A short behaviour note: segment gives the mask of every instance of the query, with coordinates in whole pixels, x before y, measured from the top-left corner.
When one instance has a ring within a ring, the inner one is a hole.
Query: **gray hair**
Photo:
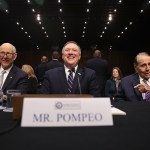
[[[138,64],[138,60],[140,56],[150,56],[147,52],[141,52],[137,54],[134,60],[134,66],[137,66]]]
[[[62,49],[62,53],[63,55],[65,46],[69,44],[69,43],[73,43],[78,46],[80,55],[81,53],[81,48],[80,47],[76,42],[72,41],[68,41],[63,47]]]

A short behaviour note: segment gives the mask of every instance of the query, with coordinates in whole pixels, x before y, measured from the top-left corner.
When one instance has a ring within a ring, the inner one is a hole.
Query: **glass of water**
[[[5,112],[13,112],[12,104],[13,96],[21,95],[21,91],[19,90],[7,90],[7,99],[6,108],[2,110]]]

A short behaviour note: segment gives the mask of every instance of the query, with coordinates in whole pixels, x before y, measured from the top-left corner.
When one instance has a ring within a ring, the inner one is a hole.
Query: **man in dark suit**
[[[122,92],[123,99],[127,101],[142,101],[146,99],[145,95],[150,92],[150,56],[149,54],[145,52],[140,52],[135,58],[134,62],[134,66],[136,73],[130,75],[123,78],[122,78],[121,82]],[[147,83],[144,82],[146,79]]]
[[[39,84],[40,86],[43,81],[44,76],[45,72],[46,70],[47,72],[47,64],[48,60],[47,56],[42,56],[41,61],[41,62],[35,69],[35,73],[37,77]]]
[[[88,68],[80,68],[78,65],[78,63],[81,57],[81,51],[80,47],[77,43],[73,41],[68,41],[64,46],[62,50],[62,58],[64,61],[64,66],[62,67],[55,68],[47,71],[45,74],[44,81],[42,86],[39,92],[42,93],[61,94],[90,94],[94,96],[100,96],[99,87],[99,86],[97,83],[95,71]],[[69,89],[68,76],[70,73],[68,72],[72,72],[73,76],[72,78],[73,80],[72,82],[73,84],[70,92]]]
[[[16,90],[21,90],[21,93],[27,93],[28,83],[28,75],[23,71],[21,69],[14,65],[14,62],[17,57],[16,49],[12,44],[8,43],[5,43],[0,46],[0,64],[1,62],[0,69],[0,76],[4,70],[4,72],[3,79],[2,79],[0,87],[3,91],[5,95],[8,89],[9,90],[13,90],[18,89]]]
[[[61,67],[64,65],[60,62],[59,61],[59,55],[58,51],[53,51],[52,54],[52,60],[47,63],[47,70],[52,69],[57,67]]]
[[[107,60],[102,58],[102,55],[100,50],[95,50],[93,56],[93,58],[89,59],[88,61],[87,59],[86,66],[87,67],[91,69],[95,70],[98,82],[100,87],[100,91],[102,94],[103,97],[105,94],[104,95],[105,91],[105,85],[106,81],[109,77],[110,76],[109,69],[108,61]]]

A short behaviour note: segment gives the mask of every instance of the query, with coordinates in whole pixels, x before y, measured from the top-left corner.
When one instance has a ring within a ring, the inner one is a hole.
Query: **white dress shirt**
[[[69,71],[70,69],[65,66],[64,65],[66,76],[67,81],[68,79]],[[73,72],[73,79],[75,77],[75,73],[78,67],[78,65],[74,68],[75,70],[75,72]]]
[[[4,74],[3,80],[2,84],[0,88],[2,87],[10,71],[13,65],[8,69],[4,71],[6,71]],[[0,65],[0,72],[2,72],[4,70]]]

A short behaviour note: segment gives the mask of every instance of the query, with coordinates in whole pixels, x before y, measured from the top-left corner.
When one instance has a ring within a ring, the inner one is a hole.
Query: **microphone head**
[[[81,73],[78,73],[78,75],[81,75]]]

